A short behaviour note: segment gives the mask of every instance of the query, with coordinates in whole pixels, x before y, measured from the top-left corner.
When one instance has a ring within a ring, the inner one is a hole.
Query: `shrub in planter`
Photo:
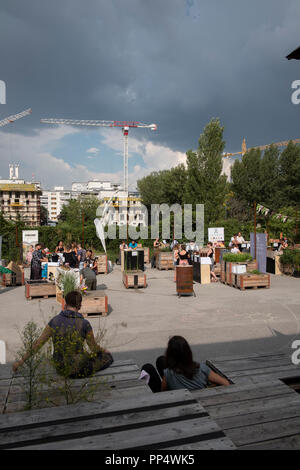
[[[249,253],[236,253],[238,254],[230,253],[225,253],[223,256],[223,261],[227,262],[240,263],[250,261],[252,261],[253,258],[252,257]]]
[[[280,263],[282,264],[283,268],[283,272],[287,273],[288,274],[292,274],[300,271],[300,250],[298,249],[293,250],[287,249],[285,249],[283,253],[280,257]]]

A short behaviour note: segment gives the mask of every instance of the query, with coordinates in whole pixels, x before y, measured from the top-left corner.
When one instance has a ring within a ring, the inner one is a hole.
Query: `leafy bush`
[[[249,253],[236,253],[238,254],[230,253],[225,253],[223,256],[223,260],[226,262],[234,262],[238,263],[241,262],[252,261],[253,258],[252,257]]]
[[[292,265],[293,267],[300,266],[300,250],[298,249],[293,250],[287,249],[285,249],[280,257],[280,261],[282,265]]]

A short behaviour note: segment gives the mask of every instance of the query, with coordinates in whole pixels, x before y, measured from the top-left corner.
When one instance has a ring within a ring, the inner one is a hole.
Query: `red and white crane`
[[[157,124],[144,124],[139,122],[133,121],[117,121],[95,120],[84,120],[62,119],[41,119],[42,123],[52,124],[75,125],[83,126],[106,127],[121,127],[123,132],[124,140],[124,176],[123,187],[125,192],[128,193],[128,138],[129,128],[148,128],[152,130],[157,130]]]
[[[22,112],[8,117],[1,120],[0,121],[0,127],[2,127],[10,123],[12,123],[15,121],[32,113],[32,111],[30,108]]]

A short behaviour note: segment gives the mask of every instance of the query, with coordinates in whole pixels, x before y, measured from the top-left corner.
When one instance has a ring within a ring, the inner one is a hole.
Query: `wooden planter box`
[[[101,254],[103,255],[99,255],[97,261],[97,269],[99,274],[107,274],[108,272],[108,262],[107,255],[105,254]]]
[[[156,263],[156,265],[157,269],[161,270],[165,270],[174,269],[174,256],[173,252],[162,252],[160,251],[157,256]]]
[[[217,261],[214,267],[214,272],[216,276],[220,277],[221,275],[221,264],[218,262]]]
[[[7,267],[9,269],[14,272],[12,274],[10,273],[3,273],[1,276],[1,285],[5,287],[8,286],[24,285],[25,283],[24,273],[24,269],[23,265],[18,265],[14,262],[10,262]]]
[[[292,275],[294,271],[294,268],[292,264],[281,264],[282,268],[282,272],[285,274],[290,275]]]
[[[270,274],[251,274],[247,273],[245,274],[241,274],[233,275],[234,279],[234,286],[242,290],[244,290],[247,288],[252,288],[257,289],[255,288],[261,287],[270,288]]]
[[[196,295],[194,294],[193,285],[193,266],[189,265],[185,266],[176,266],[176,291],[178,296],[185,295]]]
[[[133,287],[133,288],[137,288],[142,287],[140,288],[145,288],[147,287],[146,276],[143,271],[129,271],[125,272],[124,270],[123,275],[123,283],[126,288]]]
[[[50,296],[55,296],[56,294],[56,287],[55,282],[43,281],[38,280],[36,281],[26,281],[25,286],[25,296],[27,300],[31,300],[34,297],[40,297],[47,298]]]
[[[231,262],[226,262],[222,261],[221,266],[221,282],[225,283],[229,285],[233,285],[234,281],[233,279],[234,273],[233,275],[232,270],[233,266],[244,265],[246,265],[246,268],[247,272],[252,271],[257,269],[258,265],[256,260],[251,261],[235,263]]]
[[[108,296],[103,293],[99,291],[93,291],[85,293],[82,298],[82,304],[81,308],[79,312],[86,318],[90,316],[102,314],[102,316],[107,316],[108,312]],[[61,303],[63,311],[65,307],[65,301],[62,297]]]
[[[144,255],[144,263],[147,264],[145,263],[150,263],[150,251],[149,247],[145,247],[144,249],[143,247]]]

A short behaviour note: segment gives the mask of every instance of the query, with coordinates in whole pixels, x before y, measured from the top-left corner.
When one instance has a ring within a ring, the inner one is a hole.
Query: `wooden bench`
[[[142,381],[138,380],[140,375],[140,371],[137,365],[131,360],[124,361],[116,361],[108,368],[95,374],[95,376],[88,379],[84,379],[72,380],[72,390],[76,393],[81,386],[83,382],[88,382],[90,387],[96,386],[90,400],[98,400],[104,397],[116,397],[123,396],[128,392],[136,395],[140,389],[142,394],[151,394],[149,387]],[[19,375],[12,376],[11,365],[0,366],[0,413],[13,413],[24,410],[26,403],[26,397],[24,391],[24,378]],[[45,385],[39,395],[40,401],[37,407],[41,408],[54,406],[52,402],[59,403],[64,403],[64,398],[62,393],[58,389],[61,385],[57,375],[51,367],[49,375],[52,381],[51,386]],[[55,381],[57,381],[57,389],[55,387]]]
[[[52,449],[87,450],[121,450],[182,449],[186,450],[195,449],[235,449],[232,442],[198,402],[186,389],[154,394],[144,394],[116,400],[104,399],[94,403],[84,403],[76,405],[63,406],[55,408],[23,412],[21,416],[17,413],[0,416],[0,449],[31,449],[48,450]]]

